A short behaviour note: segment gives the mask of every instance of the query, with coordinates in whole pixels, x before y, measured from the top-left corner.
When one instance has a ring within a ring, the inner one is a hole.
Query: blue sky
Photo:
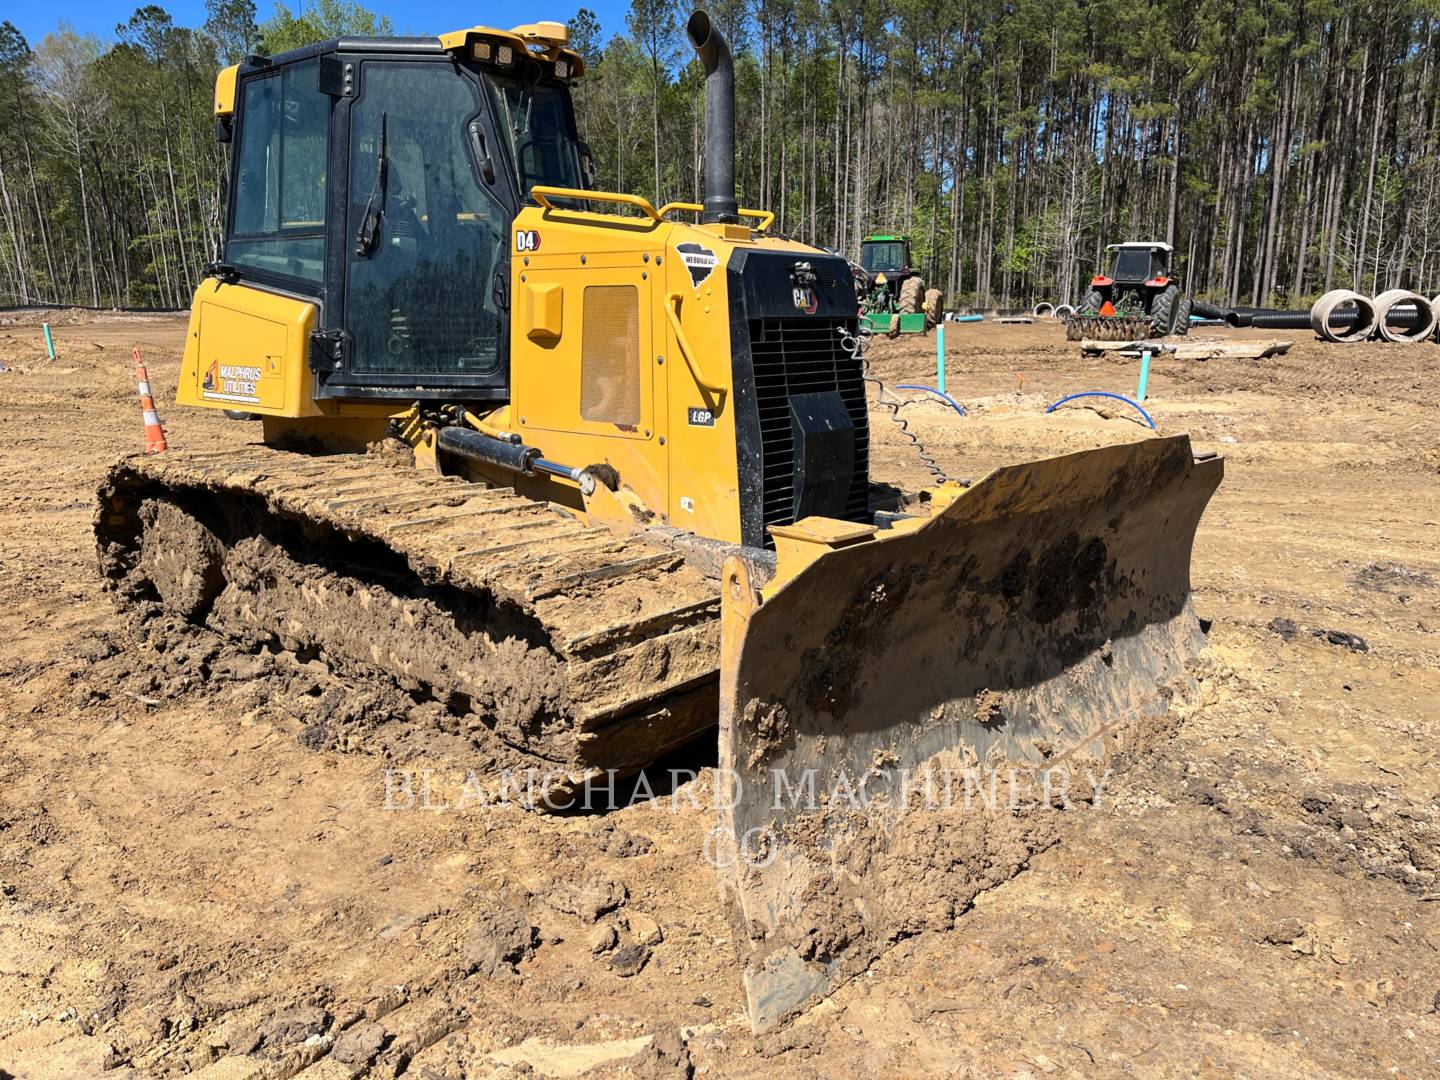
[[[424,0],[420,3],[405,3],[398,0],[374,0],[365,6],[389,16],[398,33],[432,33],[473,25],[511,26],[521,22],[544,20],[568,21],[580,5],[597,12],[606,38],[623,29],[628,0],[543,0],[525,5],[464,2],[457,0]],[[10,20],[33,45],[64,21],[83,33],[93,33],[106,40],[113,39],[115,26],[126,21],[145,0],[54,0],[50,3],[16,3],[11,11],[0,12],[0,20]],[[178,25],[197,26],[205,20],[205,0],[158,0]],[[256,0],[260,22],[273,13],[273,0]],[[300,7],[298,0],[289,6]]]

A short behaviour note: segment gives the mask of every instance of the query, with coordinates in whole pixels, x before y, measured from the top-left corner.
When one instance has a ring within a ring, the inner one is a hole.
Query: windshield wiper
[[[381,219],[383,215],[388,191],[388,113],[382,112],[380,128],[376,179],[356,235],[356,245],[354,253],[357,257],[368,257],[372,252],[379,238]]]

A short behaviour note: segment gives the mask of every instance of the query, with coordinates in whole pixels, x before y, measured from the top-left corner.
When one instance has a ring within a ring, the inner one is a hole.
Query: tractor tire
[[[1171,334],[1175,324],[1179,299],[1179,286],[1171,284],[1151,297],[1148,313],[1151,325],[1151,332],[1155,335],[1161,337]]]
[[[912,314],[919,313],[922,309],[924,290],[924,282],[917,274],[905,279],[900,286],[898,300],[898,311],[903,314]]]
[[[1104,295],[1099,289],[1091,288],[1083,297],[1076,310],[1076,314],[1097,314],[1104,301]]]
[[[941,290],[933,288],[925,291],[923,307],[926,317],[926,324],[927,330],[934,327],[943,317],[943,294]]]
[[[1177,336],[1187,336],[1190,326],[1190,321],[1193,305],[1193,300],[1191,296],[1182,294],[1178,300],[1174,325],[1172,333]]]

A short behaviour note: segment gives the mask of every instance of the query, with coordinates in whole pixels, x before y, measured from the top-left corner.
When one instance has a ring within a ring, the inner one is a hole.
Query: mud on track
[[[1440,877],[1440,408],[1440,346],[1328,346],[1301,339],[1287,356],[1265,361],[1154,362],[1149,403],[1162,429],[1227,455],[1226,479],[1200,527],[1194,566],[1196,610],[1211,626],[1199,693],[1173,716],[1173,735],[1110,777],[1101,807],[1059,817],[1055,840],[1016,878],[980,894],[951,930],[910,937],[798,1026],[757,1040],[744,1027],[729,926],[703,852],[713,777],[700,750],[673,763],[701,774],[668,798],[608,814],[544,819],[509,806],[422,809],[420,776],[386,802],[385,771],[434,763],[404,739],[415,703],[350,692],[320,665],[179,638],[154,621],[138,635],[103,595],[91,534],[95,490],[110,462],[142,444],[128,349],[144,349],[173,446],[224,450],[253,438],[252,426],[170,406],[184,320],[81,316],[55,321],[60,360],[45,361],[37,316],[5,315],[0,346],[0,688],[0,1069],[17,1077],[320,1075],[473,1076],[613,1074],[743,1076],[1431,1076],[1440,1074]],[[1134,390],[1133,362],[1080,359],[1058,323],[949,327],[950,388],[972,415],[917,401],[902,410],[948,472],[973,477],[1000,463],[1143,436],[1123,405],[1043,407],[1076,389]],[[872,425],[876,477],[915,486],[927,475],[882,411]],[[876,342],[874,369],[892,383],[933,378],[932,340]],[[367,731],[390,730],[385,753],[349,753],[314,730],[342,731],[358,711]],[[430,806],[457,799],[455,776],[435,776]]]

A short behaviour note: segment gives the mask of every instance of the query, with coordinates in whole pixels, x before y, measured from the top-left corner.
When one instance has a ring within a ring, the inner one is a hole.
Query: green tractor
[[[854,270],[862,320],[873,332],[896,336],[902,333],[925,333],[942,318],[943,295],[940,289],[926,289],[922,278],[911,266],[909,237],[901,235],[871,235],[862,240],[861,260]]]
[[[1171,335],[1183,335],[1188,332],[1192,299],[1169,274],[1169,262],[1173,249],[1169,243],[1132,241],[1106,247],[1114,256],[1110,273],[1095,276],[1076,313],[1067,323],[1067,339],[1133,340]]]

